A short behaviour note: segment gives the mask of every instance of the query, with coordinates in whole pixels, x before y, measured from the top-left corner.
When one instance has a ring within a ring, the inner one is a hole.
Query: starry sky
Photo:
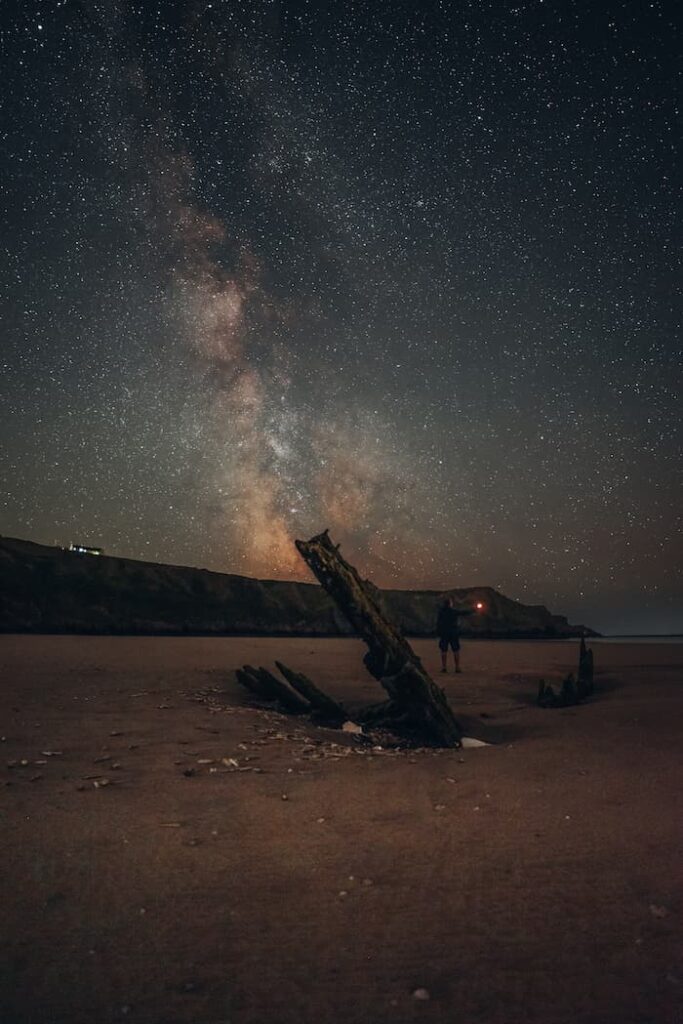
[[[680,485],[680,373],[675,154],[678,53],[673,4],[583,0],[412,2],[68,0],[8,2],[2,5],[2,364],[0,533],[50,543],[100,543],[108,553],[271,578],[309,578],[291,541],[328,527],[348,558],[379,585],[413,588],[488,585],[609,632],[682,632]]]

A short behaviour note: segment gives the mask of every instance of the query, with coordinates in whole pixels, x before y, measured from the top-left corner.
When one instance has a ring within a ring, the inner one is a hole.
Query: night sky
[[[327,527],[359,570],[381,585],[421,588],[485,584],[606,631],[682,632],[678,303],[675,149],[677,137],[675,4],[557,0],[525,2],[150,2],[29,2],[3,4],[2,363],[0,532],[46,543],[100,543],[108,553],[265,577],[309,578],[291,542]]]

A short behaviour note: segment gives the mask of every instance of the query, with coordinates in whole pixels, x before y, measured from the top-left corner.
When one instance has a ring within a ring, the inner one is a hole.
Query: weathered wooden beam
[[[443,692],[428,675],[417,656],[400,632],[386,617],[371,589],[360,577],[355,568],[344,559],[326,531],[308,541],[296,541],[297,548],[312,571],[369,648],[363,661],[371,675],[378,679],[405,718],[424,742],[447,747],[460,747],[461,731]]]
[[[292,688],[299,693],[322,718],[331,722],[342,722],[347,720],[349,716],[341,705],[322,691],[303,673],[293,671],[281,662],[276,661],[276,666]]]
[[[265,668],[256,669],[249,665],[245,665],[241,670],[237,670],[236,674],[239,682],[261,699],[279,703],[283,710],[291,714],[302,714],[311,711],[310,705],[304,701],[283,682]]]
[[[312,710],[310,704],[296,693],[285,683],[266,668],[259,667],[258,672],[259,678],[265,686],[269,688],[273,693],[277,694],[277,698],[283,709],[290,713],[295,714],[309,713]]]

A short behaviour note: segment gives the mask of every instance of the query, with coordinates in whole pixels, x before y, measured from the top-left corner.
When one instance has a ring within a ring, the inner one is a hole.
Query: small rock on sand
[[[429,1001],[431,997],[428,989],[420,987],[414,990],[412,994],[414,999],[418,1001]]]

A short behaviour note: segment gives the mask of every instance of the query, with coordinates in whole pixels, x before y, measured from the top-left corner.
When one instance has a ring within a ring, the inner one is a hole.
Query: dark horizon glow
[[[609,2],[459,3],[157,3],[94,2],[4,4],[4,216],[2,282],[1,533],[49,543],[102,545],[107,553],[270,578],[308,578],[292,542],[328,527],[350,560],[379,585],[420,589],[486,585],[607,632],[681,633],[680,429],[675,176],[675,76],[679,50],[671,5]]]

